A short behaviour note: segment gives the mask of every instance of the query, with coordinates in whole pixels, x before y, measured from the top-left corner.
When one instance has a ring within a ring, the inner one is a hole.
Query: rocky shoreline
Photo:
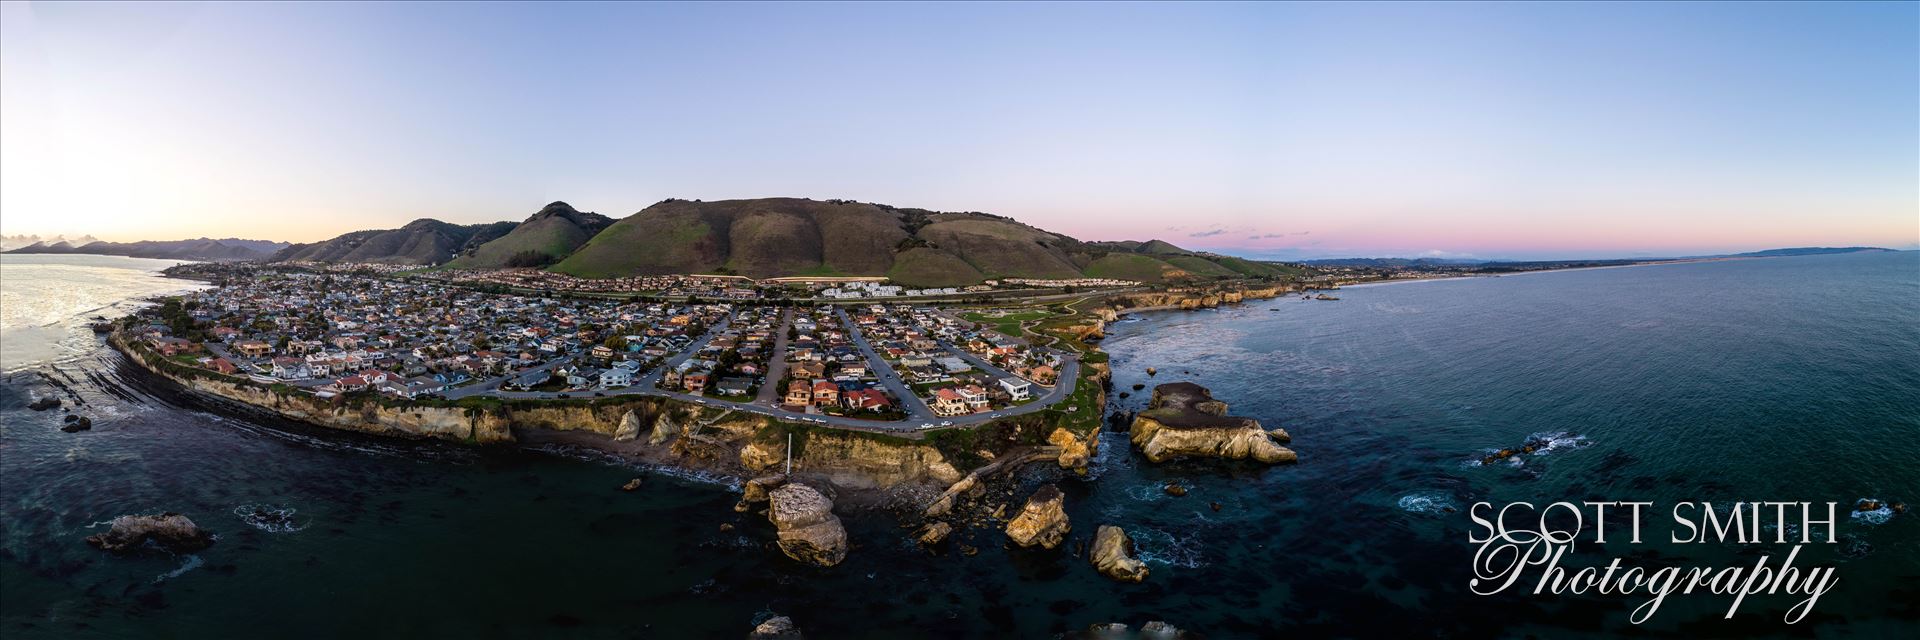
[[[1007,546],[1083,557],[1092,570],[1121,583],[1141,583],[1152,573],[1135,554],[1123,523],[1100,524],[1090,538],[1067,544],[1074,529],[1066,510],[1067,495],[1054,483],[1084,476],[1099,447],[1099,434],[1021,422],[1001,431],[1004,436],[1039,427],[1046,437],[1026,436],[1028,443],[967,450],[977,465],[966,469],[951,453],[923,440],[785,424],[761,415],[645,397],[542,403],[508,401],[486,406],[440,406],[412,403],[329,400],[176,369],[115,333],[108,341],[142,370],[177,384],[194,394],[318,426],[391,437],[439,439],[474,445],[587,450],[663,470],[721,479],[743,492],[737,511],[762,513],[774,531],[778,552],[797,562],[829,569],[845,560],[850,544],[840,514],[885,510],[901,519],[905,536],[937,553],[949,547],[966,557],[977,551],[963,542],[949,542],[960,531],[990,527],[1003,531]],[[1272,463],[1297,461],[1284,430],[1265,431],[1255,419],[1226,415],[1227,405],[1193,382],[1175,382],[1156,386],[1151,404],[1126,427],[1133,445],[1151,462],[1199,457]],[[1104,335],[1104,325],[1121,313],[1157,308],[1200,309],[1278,293],[1270,291],[1162,295],[1095,310],[1086,326],[1068,329],[1090,344]],[[1105,367],[1093,367],[1087,383],[1096,384],[1097,408],[1104,407],[1108,387]],[[1017,487],[1039,479],[1042,483],[1021,501],[1014,502]],[[1051,463],[1040,473],[1015,473],[1035,463]],[[618,489],[645,490],[637,479]],[[793,439],[790,475],[788,440]]]

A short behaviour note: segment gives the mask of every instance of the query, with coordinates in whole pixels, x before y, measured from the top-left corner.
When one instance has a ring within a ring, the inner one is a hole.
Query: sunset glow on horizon
[[[1703,255],[1792,246],[1920,247],[1920,6],[1912,3],[1724,4],[309,4],[8,3],[0,24],[0,233],[126,240],[237,237],[304,242],[431,217],[459,224],[523,219],[554,199],[619,218],[667,197],[710,200],[778,196],[848,199],[938,210],[989,212],[1086,240],[1161,239],[1183,247],[1273,259],[1361,256],[1533,258]]]

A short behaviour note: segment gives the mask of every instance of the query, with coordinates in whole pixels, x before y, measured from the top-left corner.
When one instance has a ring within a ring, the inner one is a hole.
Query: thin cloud
[[[1302,236],[1310,234],[1310,231],[1301,231],[1297,232],[1285,232],[1258,234],[1249,236],[1248,240],[1276,239],[1297,236]]]
[[[1214,229],[1212,230],[1190,233],[1188,237],[1201,238],[1222,235],[1228,233],[1225,229]]]

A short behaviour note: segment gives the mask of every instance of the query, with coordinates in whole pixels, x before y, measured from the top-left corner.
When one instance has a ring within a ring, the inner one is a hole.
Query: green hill
[[[548,205],[503,235],[467,249],[447,264],[448,268],[469,268],[536,267],[548,265],[566,257],[614,222],[611,218],[594,213],[579,212],[566,203],[557,201]]]
[[[505,235],[516,226],[512,222],[466,225],[456,225],[432,219],[418,219],[398,229],[351,232],[322,242],[293,245],[274,253],[271,262],[298,261],[428,265],[444,263],[466,249]]]
[[[1088,277],[1130,280],[1153,283],[1165,282],[1185,275],[1184,271],[1164,261],[1149,255],[1132,253],[1110,253],[1093,260],[1084,272]]]
[[[620,220],[575,210],[562,201],[550,204],[523,222],[463,226],[422,219],[400,229],[355,232],[324,242],[288,247],[274,259],[436,265],[458,268],[546,266],[552,271],[591,278],[679,274],[722,273],[761,278],[785,276],[879,276],[913,287],[958,286],[1005,278],[1065,279],[1095,277],[1155,283],[1279,273],[1272,264],[1185,250],[1164,241],[1085,242],[991,214],[942,212],[842,200],[768,198],[706,202],[668,199]]]

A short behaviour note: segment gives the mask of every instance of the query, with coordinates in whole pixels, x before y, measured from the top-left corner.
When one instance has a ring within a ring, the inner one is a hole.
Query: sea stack
[[[1213,398],[1206,388],[1190,382],[1177,382],[1155,386],[1148,409],[1135,416],[1130,428],[1130,440],[1151,461],[1157,463],[1182,457],[1242,459],[1271,464],[1297,461],[1297,454],[1276,443],[1274,435],[1263,429],[1256,419],[1225,415],[1229,405]]]
[[[1040,487],[1027,501],[1018,516],[1008,523],[1005,530],[1009,538],[1016,544],[1022,547],[1039,546],[1046,549],[1053,549],[1061,543],[1072,527],[1064,510],[1064,495],[1056,486],[1049,484]]]
[[[116,517],[107,532],[87,537],[86,542],[104,550],[115,553],[126,553],[137,549],[147,541],[151,540],[166,550],[176,552],[192,552],[207,548],[213,544],[213,536],[184,515],[170,512],[156,515],[132,515]]]
[[[1110,525],[1101,525],[1096,531],[1095,539],[1088,558],[1095,568],[1104,575],[1117,581],[1138,583],[1144,580],[1149,572],[1148,567],[1134,556],[1134,549],[1132,540],[1121,528]]]
[[[831,512],[833,502],[818,491],[807,485],[789,482],[771,491],[768,517],[778,530],[778,545],[785,555],[799,561],[823,567],[834,566],[844,560],[847,550],[847,535],[840,519]]]

